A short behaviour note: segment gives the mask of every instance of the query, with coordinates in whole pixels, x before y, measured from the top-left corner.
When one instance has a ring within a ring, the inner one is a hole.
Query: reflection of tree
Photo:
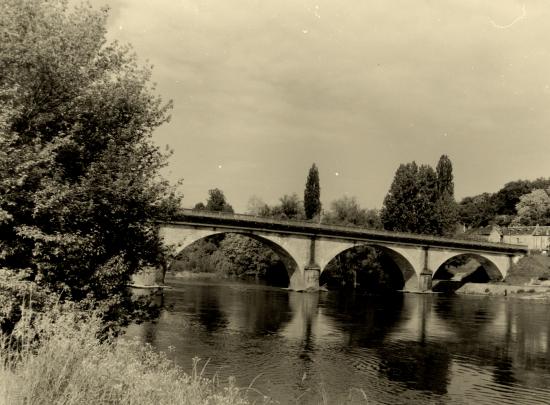
[[[281,327],[290,321],[291,315],[289,304],[288,294],[279,290],[272,290],[245,288],[234,289],[230,287],[221,287],[228,289],[220,295],[222,308],[227,311],[227,315],[230,319],[231,325],[248,334],[255,336],[262,336],[276,333]]]
[[[486,333],[486,327],[495,320],[499,309],[495,302],[491,303],[486,300],[465,298],[465,300],[449,298],[436,299],[434,306],[434,312],[449,328],[458,338],[462,342],[479,342]]]
[[[348,335],[348,343],[350,346],[365,347],[372,347],[380,344],[402,316],[403,302],[403,294],[396,294],[388,296],[370,296],[355,292],[348,292],[342,291],[337,294],[333,294],[329,299],[334,300],[336,312],[331,311],[329,306],[326,310],[325,314],[331,317],[333,322],[338,325],[341,330]]]
[[[438,394],[445,394],[447,391],[451,361],[451,357],[445,345],[441,343],[429,342],[420,342],[408,341],[406,342],[396,342],[396,344],[387,346],[381,346],[377,351],[380,360],[379,373],[384,375],[390,380],[404,383],[407,388],[418,390],[426,390]]]
[[[227,320],[220,308],[219,295],[219,286],[197,286],[185,290],[184,293],[186,295],[185,300],[190,307],[200,323],[209,332],[214,332],[225,327],[227,324]]]

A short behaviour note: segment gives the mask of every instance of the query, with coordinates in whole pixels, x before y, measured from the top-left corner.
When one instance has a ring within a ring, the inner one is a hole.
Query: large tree
[[[516,206],[517,214],[512,222],[512,225],[550,225],[550,201],[549,190],[536,189],[520,197]]]
[[[345,196],[331,202],[330,207],[330,211],[326,212],[323,217],[323,223],[330,224],[348,226],[359,226],[376,229],[382,228],[379,216],[378,211],[374,209],[368,209],[361,208],[355,197]]]
[[[435,212],[435,216],[438,220],[436,233],[441,235],[452,236],[456,231],[458,220],[458,206],[454,198],[454,191],[453,170],[451,161],[447,155],[442,155],[440,158],[436,167],[437,185],[437,200],[434,208]]]
[[[456,227],[457,217],[457,210],[453,195],[454,191],[451,163],[447,156],[443,155],[440,160],[435,171],[431,166],[427,165],[418,166],[415,162],[400,165],[396,173],[389,191],[384,201],[384,205],[381,214],[381,218],[384,228],[388,230],[439,235],[452,235]]]
[[[304,207],[305,215],[306,219],[311,219],[317,215],[319,215],[321,211],[320,190],[319,177],[319,173],[317,167],[314,162],[309,171],[306,182],[304,193]]]
[[[417,207],[413,202],[417,199],[418,189],[418,166],[414,161],[413,163],[402,164],[398,167],[389,191],[384,200],[383,207],[381,211],[381,220],[386,230],[410,232],[418,232],[417,221]]]
[[[218,211],[230,213],[233,213],[234,211],[232,207],[226,200],[226,198],[222,190],[216,188],[208,191],[209,196],[206,204],[205,209],[211,211]],[[194,207],[197,209],[198,204]]]
[[[437,183],[437,189],[439,194],[441,195],[445,193],[452,197],[454,196],[454,191],[453,170],[451,161],[447,155],[442,155],[440,158],[436,167]]]
[[[1,0],[0,6],[0,185],[0,266],[15,272],[25,268],[30,278],[71,299],[95,298],[114,301],[132,273],[145,266],[157,266],[163,263],[164,251],[153,220],[172,215],[180,203],[172,187],[157,174],[167,158],[151,140],[152,132],[168,119],[169,105],[156,96],[150,82],[151,68],[139,66],[130,47],[106,41],[107,10],[96,11],[87,5],[70,6],[63,0]]]

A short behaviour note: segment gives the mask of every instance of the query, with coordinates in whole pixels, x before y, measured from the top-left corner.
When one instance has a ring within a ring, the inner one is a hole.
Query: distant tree
[[[417,221],[417,211],[418,207],[413,203],[416,201],[418,193],[418,168],[417,163],[414,162],[400,165],[396,172],[389,191],[384,200],[383,207],[381,213],[381,220],[385,230],[409,232],[418,232]]]
[[[438,166],[439,174],[429,165],[418,166],[415,162],[400,165],[396,173],[389,191],[384,201],[384,205],[381,214],[381,218],[384,228],[388,230],[439,235],[450,235],[454,233],[457,221],[456,206],[453,195],[452,167],[448,158],[444,155],[440,160]]]
[[[440,235],[451,236],[456,232],[456,226],[458,222],[458,206],[454,198],[454,193],[453,170],[451,161],[447,155],[442,155],[439,160],[436,168],[437,184],[437,200],[434,209],[438,224],[435,233]]]
[[[437,183],[437,190],[440,196],[446,193],[451,197],[454,197],[454,193],[453,170],[451,161],[447,155],[442,155],[440,158],[436,167]]]
[[[232,213],[234,212],[232,206],[226,202],[226,198],[223,192],[220,189],[216,188],[208,191],[209,197],[206,204],[206,210],[211,211],[216,211]]]
[[[512,225],[550,225],[550,201],[549,190],[544,190],[538,189],[531,192],[520,197],[518,204],[516,206],[517,214],[513,220]]]
[[[323,223],[338,225],[345,225],[361,226],[369,228],[378,229],[383,228],[377,210],[367,210],[360,207],[355,197],[344,196],[334,201],[333,200],[330,206],[330,211],[326,212],[323,217]]]
[[[307,178],[304,193],[304,210],[306,219],[311,219],[316,216],[320,214],[321,210],[320,192],[319,175],[317,167],[314,163],[310,169]]]
[[[458,206],[458,213],[459,221],[461,222],[469,228],[473,228],[485,226],[491,223],[495,219],[496,211],[493,202],[493,195],[489,193],[485,193],[471,197],[465,197]]]
[[[303,207],[301,203],[297,194],[295,193],[289,195],[285,195],[280,198],[280,204],[276,206],[271,209],[272,215],[274,217],[284,219],[298,219],[303,218]]]
[[[249,200],[247,206],[247,214],[265,217],[269,217],[271,213],[270,207],[260,198],[256,196],[252,196]]]
[[[531,181],[527,180],[518,180],[506,183],[497,193],[484,193],[480,195],[471,197],[466,197],[458,204],[459,220],[468,227],[478,227],[493,223],[505,226],[509,225],[514,219],[516,215],[516,208],[521,196],[528,194],[534,190],[540,189],[544,190],[550,188],[550,179],[544,178],[539,178]]]
[[[196,204],[195,205],[193,209],[194,210],[206,210],[206,207],[204,203],[202,202],[200,202]]]
[[[534,189],[529,181],[525,180],[518,180],[507,183],[496,193],[492,197],[491,202],[495,215],[516,215],[516,206],[520,200],[521,196],[529,193]]]

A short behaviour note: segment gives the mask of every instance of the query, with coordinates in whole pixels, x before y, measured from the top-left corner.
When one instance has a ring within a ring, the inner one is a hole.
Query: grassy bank
[[[536,283],[545,281],[550,279],[550,257],[538,254],[534,254],[522,258],[516,263],[511,268],[506,279],[506,283],[512,285],[522,285],[530,283]]]
[[[235,386],[232,380],[224,383],[202,377],[199,360],[194,358],[194,370],[190,375],[184,372],[170,361],[165,354],[154,352],[150,347],[116,338],[99,341],[96,336],[102,325],[96,317],[74,312],[58,312],[37,318],[27,312],[11,338],[2,335],[0,347],[0,405],[35,404],[149,404],[249,404],[246,391]],[[14,342],[18,343],[19,350],[13,350]]]

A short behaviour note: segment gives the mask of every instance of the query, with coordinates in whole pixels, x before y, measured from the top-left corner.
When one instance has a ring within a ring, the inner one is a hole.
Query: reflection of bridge
[[[197,240],[219,233],[237,233],[256,239],[271,247],[281,258],[289,272],[290,288],[297,289],[318,287],[320,274],[331,260],[340,253],[352,247],[365,244],[379,249],[390,256],[403,273],[406,290],[430,290],[432,276],[442,266],[455,257],[466,255],[473,257],[482,264],[492,279],[501,279],[505,278],[512,263],[527,253],[527,246],[490,243],[395,232],[381,231],[354,227],[326,225],[302,221],[285,221],[253,216],[186,210],[177,221],[159,222],[161,236],[166,244],[174,247],[176,254]]]

